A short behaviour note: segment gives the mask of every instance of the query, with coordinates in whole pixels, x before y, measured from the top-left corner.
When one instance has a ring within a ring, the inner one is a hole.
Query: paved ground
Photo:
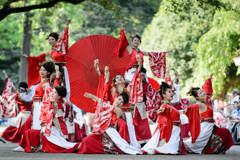
[[[1,142],[0,143],[0,160],[33,160],[31,159],[38,160],[87,160],[85,159],[92,160],[157,160],[161,159],[168,160],[240,160],[240,145],[236,145],[231,148],[228,150],[226,155],[198,155],[194,154],[184,155],[116,155],[106,154],[88,155],[86,154],[84,155],[72,153],[71,154],[61,153],[56,154],[46,153],[32,153],[16,152],[12,152],[12,149],[18,146],[19,145],[15,143],[11,143],[5,144]],[[0,133],[7,127],[0,126]]]
[[[196,154],[188,155],[113,155],[109,154],[95,155],[82,155],[73,153],[69,154],[61,153],[56,154],[44,153],[32,153],[16,152],[12,152],[13,147],[14,149],[18,144],[14,143],[6,144],[4,144],[0,142],[0,160],[32,160],[30,159],[38,160],[87,160],[85,159],[92,160],[112,160],[110,159],[117,160],[134,160],[132,159],[139,160],[157,160],[161,159],[168,160],[217,160],[239,160],[240,158],[240,146],[233,146],[229,151],[228,150],[226,155],[194,155]]]

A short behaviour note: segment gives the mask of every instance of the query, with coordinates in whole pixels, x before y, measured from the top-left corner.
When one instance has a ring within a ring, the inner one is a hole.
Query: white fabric
[[[181,124],[184,125],[189,123],[188,118],[185,114],[180,114],[180,115]],[[184,110],[179,110],[180,113]]]
[[[136,138],[135,129],[133,124],[133,120],[131,112],[125,112],[126,119],[128,128],[129,135],[130,139],[130,143],[131,145],[136,147],[140,147],[138,143]]]
[[[158,129],[154,135],[152,137],[146,144],[142,149],[143,150],[147,152],[149,153],[147,154],[153,154],[155,150],[161,153],[172,154],[176,154],[178,153],[180,138],[180,127],[173,125],[173,127],[170,139],[169,139],[168,143],[166,143],[162,146],[161,147],[157,147],[159,142],[160,133],[160,129]]]
[[[27,92],[20,93],[20,97],[23,101],[27,102],[31,102],[33,97],[35,93],[35,89],[31,90],[33,89],[29,89],[29,91]]]
[[[66,66],[63,67],[64,69],[65,83],[66,84],[67,94],[65,98],[67,99],[65,100],[69,100],[70,98],[70,84],[68,71],[66,67]]]
[[[174,154],[178,154],[179,147],[180,137],[180,127],[173,125],[172,133],[169,141],[167,142],[169,143],[165,143],[163,146],[154,148],[157,151],[161,153],[167,153]]]
[[[83,121],[82,110],[79,108],[75,106],[77,105],[72,104],[73,106],[73,110],[77,113],[76,117],[77,121]]]
[[[192,142],[192,138],[191,137],[187,140],[183,142],[193,151],[193,152],[201,154],[202,151],[207,144],[207,142],[208,142],[213,130],[214,123],[203,122],[202,124],[201,122],[201,128],[200,133],[197,139],[194,143],[190,143]]]
[[[176,103],[180,101],[179,96],[180,89],[180,85],[178,84],[173,83],[173,87],[176,89],[174,93],[175,93],[172,100],[171,99],[171,103]]]
[[[124,139],[122,139],[118,132],[115,130],[117,129],[109,128],[106,131],[106,132],[113,142],[117,145],[119,149],[125,153],[130,154],[136,155],[140,150],[138,147],[132,146],[127,143]]]
[[[146,106],[145,102],[143,102],[135,104],[135,106],[138,110],[142,120],[144,120],[144,119],[148,118],[147,111],[146,110]],[[134,113],[135,115],[135,112]]]
[[[33,121],[32,125],[32,129],[35,129],[40,130],[41,129],[40,120],[39,121],[41,110],[41,106],[42,102],[37,101],[33,103],[33,106],[34,108],[32,117]]]
[[[235,104],[233,103],[237,102],[239,103],[239,96],[238,95],[236,96],[231,100],[231,104]]]
[[[58,130],[57,131],[56,126],[55,128],[53,125],[51,134],[50,136],[46,136],[47,140],[56,145],[63,148],[68,149],[73,147],[77,144],[75,143],[67,142],[60,134]],[[44,133],[45,128],[44,126],[42,130]]]
[[[56,117],[63,117],[63,115],[64,113],[62,109],[58,109],[57,114],[56,112]]]
[[[135,72],[137,68],[133,68],[129,69],[129,70],[125,72],[125,77],[124,75],[125,79],[126,80],[127,80],[131,82],[134,75],[134,71]],[[148,78],[146,74],[144,74],[145,76],[146,82],[148,82]]]
[[[11,117],[13,118],[8,118],[7,121],[7,127],[11,126],[13,122],[14,122],[17,117]]]
[[[154,147],[155,149],[158,145],[160,136],[160,130],[159,128],[147,143],[146,143],[142,149],[143,150],[147,152],[149,153],[147,154],[153,154],[154,152]]]
[[[21,111],[23,112],[19,112],[17,116],[18,117],[14,117],[15,119],[11,124],[11,126],[19,128],[23,125],[30,115],[32,113],[29,111]],[[21,126],[19,126],[20,124],[21,122]]]
[[[66,118],[65,123],[67,125],[68,133],[69,134],[75,133],[75,127],[74,122],[72,123],[69,122],[69,118]]]
[[[74,122],[78,124],[80,128],[81,130],[84,123],[84,121],[79,121],[75,119],[74,118]]]

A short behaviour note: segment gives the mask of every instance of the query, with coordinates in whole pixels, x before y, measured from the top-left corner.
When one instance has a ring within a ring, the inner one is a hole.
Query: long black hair
[[[61,87],[55,87],[56,91],[57,91],[59,96],[61,97],[65,97],[67,93],[67,91],[65,87],[63,86]]]
[[[50,77],[51,74],[55,72],[55,63],[52,61],[47,61],[42,64],[39,65],[43,67],[48,71],[46,72],[50,72],[50,75],[49,73],[47,77]]]
[[[129,103],[129,97],[128,92],[127,94],[124,90],[122,93],[118,94],[118,96],[116,97],[122,96],[124,102],[123,105],[125,105]]]

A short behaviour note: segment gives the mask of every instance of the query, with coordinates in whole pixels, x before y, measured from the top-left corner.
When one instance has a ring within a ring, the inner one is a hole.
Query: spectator
[[[231,93],[232,93],[233,99],[231,100],[231,104],[233,104],[237,102],[238,104],[239,102],[239,94],[238,89],[234,88]]]

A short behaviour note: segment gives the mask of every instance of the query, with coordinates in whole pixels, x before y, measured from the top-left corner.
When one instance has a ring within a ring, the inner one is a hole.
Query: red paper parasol
[[[148,80],[149,82],[152,86],[154,88],[158,91],[160,87],[160,85],[157,81],[152,78],[148,77]]]
[[[70,83],[70,101],[83,110],[89,112],[94,113],[93,102],[92,100],[87,98],[83,96],[85,92],[92,93],[96,96],[99,79],[98,75],[94,67],[94,60],[99,58],[99,68],[103,73],[105,66],[109,66],[110,76],[110,82],[116,74],[120,74],[124,75],[127,67],[130,62],[130,56],[126,50],[122,59],[114,55],[114,51],[118,43],[118,39],[110,36],[104,35],[94,35],[92,36],[86,37],[78,41],[69,48],[69,53],[66,57],[66,66],[68,70],[69,77]]]

